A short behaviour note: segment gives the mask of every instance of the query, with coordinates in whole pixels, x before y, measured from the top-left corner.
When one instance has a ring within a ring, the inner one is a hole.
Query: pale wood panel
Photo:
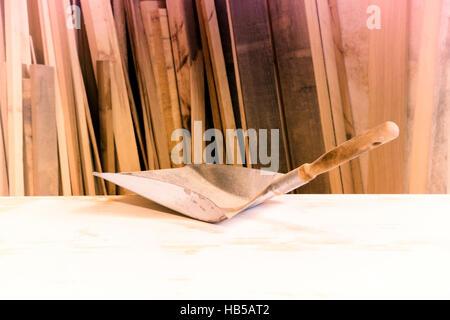
[[[209,50],[217,97],[221,121],[221,127],[225,134],[227,129],[236,130],[236,122],[232,102],[230,89],[223,50],[216,9],[214,0],[197,0],[197,10],[199,18],[203,20],[202,21],[206,38],[204,42],[204,50]],[[233,164],[238,164],[243,162],[244,158],[240,148],[235,148],[234,152],[235,158],[233,159],[227,154],[227,161],[229,161]]]
[[[333,123],[333,117],[329,92],[324,54],[319,21],[317,4],[315,0],[305,0],[305,4],[306,14],[311,45],[311,50],[314,66],[314,73],[316,82],[318,99],[320,108],[320,114],[325,150],[331,150],[337,145]],[[331,193],[343,193],[343,189],[340,171],[340,169],[338,168],[329,173]]]
[[[32,149],[33,179],[33,189],[34,195],[41,196],[57,196],[59,193],[59,175],[58,152],[57,129],[55,110],[56,95],[55,76],[55,68],[39,65],[32,65],[30,69],[31,79],[31,107],[32,129],[33,145]]]
[[[125,16],[125,3],[124,5],[125,0],[112,0],[112,6],[114,15],[114,19],[116,27],[118,42],[120,51],[120,55],[122,59],[125,70],[128,70],[128,66],[129,60],[128,55],[127,32],[127,26]]]
[[[67,299],[173,299],[175,291],[180,299],[337,299],[449,299],[450,235],[448,231],[450,198],[446,196],[303,196],[283,196],[247,211],[224,223],[213,225],[185,218],[140,197],[32,198],[23,199],[11,198],[0,199],[0,233],[2,237],[0,248],[2,255],[1,298],[16,299]],[[246,261],[237,266],[239,272],[230,272],[230,261]]]
[[[170,99],[172,108],[174,123],[180,126],[177,128],[182,128],[180,103],[179,103],[177,83],[173,57],[169,26],[167,13],[167,9],[159,9],[160,16],[159,17],[161,25],[161,34],[163,42],[164,55],[168,77],[169,90],[170,94]]]
[[[353,117],[349,97],[345,65],[341,49],[342,45],[340,37],[340,26],[339,19],[336,12],[336,0],[317,0],[319,19],[327,77],[333,120],[333,124],[337,145],[341,144],[355,136],[355,132],[353,124]],[[362,193],[363,189],[360,170],[359,159],[357,159],[340,167],[342,186],[344,193]]]
[[[200,48],[197,27],[194,18],[194,6],[193,1],[189,1],[167,0],[166,2],[173,53],[179,93],[182,119],[182,124],[185,129],[191,129],[191,121],[190,117],[191,103],[191,81],[190,77],[191,73],[190,68],[193,62],[197,57]]]
[[[236,56],[237,72],[238,76],[236,80],[240,82],[240,88],[242,92],[242,99],[246,125],[247,129],[265,129],[269,130],[274,129],[279,129],[279,172],[286,172],[290,168],[284,122],[280,114],[280,104],[275,71],[273,47],[272,46],[267,10],[266,1],[248,1],[228,0],[227,2]],[[253,167],[261,168],[261,164],[257,164]],[[268,147],[272,142],[268,139]]]
[[[93,154],[97,154],[96,158],[98,158],[98,151],[95,139],[91,145],[91,142],[86,118],[91,117],[89,109],[84,81],[81,71],[77,49],[77,45],[74,30],[66,27],[66,19],[64,19],[65,8],[69,7],[70,3],[69,0],[54,2],[50,8],[58,17],[54,24],[61,30],[60,47],[64,56],[67,57],[70,63],[65,69],[73,85],[74,108],[75,118],[77,123],[76,127],[78,135],[81,161],[81,167],[85,193],[87,195],[95,195],[96,191],[93,173],[94,169],[93,165],[94,159]]]
[[[40,25],[40,30],[42,41],[42,48],[45,65],[55,68],[56,75],[55,88],[56,93],[55,110],[58,138],[58,145],[59,161],[61,182],[62,194],[67,196],[72,194],[71,176],[70,172],[69,157],[69,152],[71,158],[73,153],[72,149],[73,145],[68,140],[70,139],[70,135],[65,134],[69,131],[70,122],[66,122],[67,106],[63,99],[63,89],[59,82],[59,70],[61,67],[59,63],[60,55],[57,55],[57,48],[55,48],[55,41],[52,31],[48,3],[44,3],[43,1],[36,1]]]
[[[31,91],[31,79],[25,77],[22,81],[22,97],[23,105],[22,103],[23,113],[23,136],[24,164],[24,188],[26,196],[34,196],[34,184],[33,180],[34,176],[33,167],[33,145],[32,122],[32,114]]]
[[[423,17],[417,75],[418,81],[417,86],[418,90],[415,99],[416,107],[414,111],[414,118],[412,128],[409,181],[408,190],[411,193],[427,193],[429,184],[430,169],[432,154],[432,131],[433,113],[435,109],[435,96],[438,61],[439,39],[441,23],[442,4],[442,0],[424,1],[424,13]]]
[[[7,135],[6,137],[8,131],[7,126],[7,99],[6,76],[6,64],[4,61],[0,61],[0,195],[5,196],[9,195],[8,177],[7,160]]]
[[[4,62],[6,60],[5,45],[4,25],[4,18],[3,9],[4,5],[3,0],[1,0],[0,3],[0,63]]]
[[[396,1],[382,0],[370,2],[380,7],[382,13],[381,18],[382,28],[373,30],[369,33],[369,64],[368,77],[370,106],[369,111],[369,125],[374,126],[387,120],[396,122],[400,129],[400,137],[392,143],[371,153],[369,157],[369,171],[367,193],[406,193],[406,183],[405,179],[406,173],[405,162],[407,103],[408,24],[409,16],[409,0],[403,0]]]
[[[182,128],[180,108],[178,101],[178,97],[173,97],[169,84],[169,75],[166,63],[166,54],[172,55],[171,51],[166,51],[164,47],[162,31],[162,26],[160,18],[160,9],[154,7],[154,2],[145,1],[140,3],[141,14],[149,51],[149,55],[151,59],[151,63],[156,85],[156,89],[159,100],[159,106],[161,107],[164,121],[168,145],[171,151],[177,142],[171,140],[172,133],[175,129]]]
[[[126,81],[119,47],[115,25],[112,13],[112,9],[109,1],[97,0],[81,1],[93,63],[94,64],[99,60],[110,59],[115,60],[113,83],[118,87],[113,93],[116,98],[115,100],[113,96],[113,121],[119,166],[120,171],[139,171],[140,167],[139,158],[130,107]]]
[[[210,52],[208,45],[208,39],[207,37],[205,23],[203,15],[198,13],[197,15],[198,17],[199,30],[202,46],[202,50],[203,56],[208,89],[209,102],[210,106],[214,129],[221,131],[223,133],[222,121],[219,106],[218,98],[216,90],[216,86],[214,80],[213,69],[211,61],[211,57]],[[199,10],[200,2],[196,0],[197,13]],[[220,161],[224,161],[221,158]]]
[[[310,162],[322,155],[325,151],[315,77],[314,76],[313,60],[310,43],[304,1],[281,0],[274,2],[269,2],[270,16],[279,77],[280,88],[283,104],[283,110],[286,121],[287,138],[289,145],[290,155],[293,167],[298,167],[305,163]],[[299,189],[299,193],[330,193],[330,180],[328,174],[319,177],[312,182]]]
[[[135,57],[135,69],[137,70],[141,96],[141,101],[146,112],[147,121],[145,121],[148,139],[153,139],[150,135],[154,136],[154,146],[147,145],[148,150],[156,150],[148,154],[149,159],[157,155],[157,162],[160,169],[171,167],[169,146],[166,131],[161,103],[158,97],[155,76],[152,69],[152,62],[150,58],[149,50],[145,35],[145,31],[140,10],[139,1],[133,0],[128,0],[125,4],[129,32],[132,45],[133,53]]]
[[[99,121],[100,143],[100,151],[102,162],[102,166],[105,172],[116,173],[115,157],[114,130],[112,124],[113,113],[112,112],[112,88],[111,84],[112,72],[112,61],[97,61],[96,70],[97,68],[99,105]],[[107,183],[108,194],[112,195],[116,194],[116,189],[115,185],[111,183]]]
[[[24,174],[23,135],[22,89],[22,64],[30,64],[30,53],[28,24],[27,5],[26,0],[4,0],[5,20],[5,38],[7,67],[8,133],[8,163],[10,194],[18,196],[24,195]]]
[[[71,72],[71,62],[68,55],[67,46],[67,39],[65,35],[66,27],[64,22],[64,28],[61,27],[59,5],[62,3],[58,0],[47,1],[48,8],[48,12],[51,34],[52,32],[53,48],[55,57],[57,77],[61,92],[61,103],[63,107],[65,133],[68,152],[68,156],[71,186],[73,195],[84,195],[82,166],[81,165],[82,157],[80,153],[80,139],[77,130],[77,117],[75,108],[74,91],[73,82]]]

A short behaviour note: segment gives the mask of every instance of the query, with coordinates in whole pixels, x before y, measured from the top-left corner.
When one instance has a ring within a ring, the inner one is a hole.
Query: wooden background
[[[145,0],[0,0],[0,195],[80,195],[113,194],[125,192],[92,177],[92,171],[131,171],[161,169],[179,167],[171,158],[171,151],[176,144],[171,138],[173,130],[181,128],[196,134],[195,121],[202,121],[204,129],[215,128],[224,133],[229,129],[279,129],[279,172],[286,172],[313,160],[331,148],[387,120],[395,121],[401,129],[400,138],[393,143],[318,178],[297,191],[301,193],[450,193],[450,0]],[[235,156],[249,160],[249,145],[242,154],[237,149]],[[217,162],[229,159],[232,155],[215,153]],[[67,28],[74,18],[79,17],[79,28]],[[260,168],[268,165],[258,162],[251,167]],[[375,12],[370,8],[379,8],[379,22]],[[370,24],[379,23],[379,28],[371,29]],[[193,145],[192,151],[205,146]]]

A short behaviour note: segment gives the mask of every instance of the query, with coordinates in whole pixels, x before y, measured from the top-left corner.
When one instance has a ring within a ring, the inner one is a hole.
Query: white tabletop
[[[247,211],[224,223],[213,225],[185,218],[137,196],[82,198],[0,198],[0,298],[89,298],[178,299],[235,299],[408,298],[450,298],[450,196],[377,196],[355,195],[349,196],[294,195],[283,196]]]

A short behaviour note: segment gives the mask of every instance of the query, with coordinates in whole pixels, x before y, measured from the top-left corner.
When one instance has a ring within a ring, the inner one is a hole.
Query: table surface
[[[46,298],[183,299],[340,299],[450,298],[450,196],[320,195],[288,195],[279,197],[220,224],[213,225],[186,218],[138,196],[67,198],[0,198],[0,298]]]

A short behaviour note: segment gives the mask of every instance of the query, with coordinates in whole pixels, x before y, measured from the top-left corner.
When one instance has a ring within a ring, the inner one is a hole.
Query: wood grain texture
[[[234,44],[236,52],[236,63],[238,68],[239,78],[242,94],[242,99],[247,129],[266,129],[270,130],[275,129],[279,130],[279,172],[287,172],[290,167],[287,151],[286,135],[283,129],[283,120],[280,114],[280,108],[277,84],[275,72],[275,63],[269,28],[268,14],[266,4],[264,0],[248,1],[228,0],[229,11]],[[262,164],[257,164],[253,167],[260,168]],[[267,145],[271,145],[270,138]]]
[[[193,62],[197,57],[200,47],[199,37],[196,23],[194,17],[194,5],[192,0],[170,0],[166,1],[170,33],[172,44],[173,54],[178,86],[180,102],[183,128],[187,129],[191,129],[191,121],[190,117],[191,103],[191,89],[190,87],[191,81],[190,77],[191,73],[190,68]]]
[[[57,129],[55,111],[56,95],[55,76],[55,68],[39,65],[32,65],[30,69],[31,79],[31,105],[32,135],[33,139],[32,150],[33,184],[33,195],[40,196],[57,196],[59,193],[59,175],[58,152]]]
[[[99,125],[100,151],[102,162],[102,167],[105,172],[113,173],[117,171],[116,166],[115,148],[114,139],[114,129],[112,125],[113,121],[112,102],[112,88],[111,84],[113,65],[112,67],[113,62],[106,60],[102,61],[98,61],[96,66],[98,82],[99,110]],[[111,183],[107,183],[107,190],[109,195],[116,195],[116,189],[115,185]]]
[[[48,7],[48,12],[53,42],[53,48],[57,66],[56,70],[61,93],[61,103],[63,107],[65,133],[68,153],[71,187],[73,195],[83,195],[84,191],[82,165],[83,156],[80,147],[80,139],[77,129],[77,116],[74,95],[75,97],[71,68],[71,62],[69,58],[68,43],[66,33],[67,29],[65,19],[61,18],[62,3],[58,0],[47,1]]]
[[[128,55],[127,32],[127,27],[125,15],[125,7],[124,0],[112,0],[112,5],[117,34],[117,37],[120,51],[120,55],[123,61],[123,65],[126,70],[128,70],[128,66],[129,60]]]
[[[287,299],[369,299],[449,299],[450,237],[448,230],[450,198],[446,196],[425,196],[345,195],[341,196],[305,195],[283,196],[249,210],[221,224],[212,225],[185,218],[140,197],[30,198],[0,198],[0,224],[2,263],[0,298],[5,299],[173,299],[175,291],[178,299]],[[239,272],[230,272],[230,260],[246,262],[239,265]]]
[[[148,119],[144,125],[147,123],[148,139],[150,139],[150,134],[154,135],[154,146],[147,146],[148,150],[154,149],[157,156],[160,169],[171,167],[169,145],[164,120],[164,116],[161,102],[158,96],[155,77],[153,72],[149,49],[146,39],[144,26],[140,8],[140,1],[136,0],[127,0],[125,4],[129,32],[132,45],[133,53],[135,57],[135,69],[137,70],[139,83],[141,94],[141,101],[143,101]],[[155,154],[148,152],[148,159]]]
[[[221,128],[226,135],[227,130],[236,130],[236,124],[231,94],[224,55],[216,8],[214,0],[197,0],[197,11],[199,17],[202,21],[205,37],[202,38],[204,50],[209,50],[209,52],[216,91],[221,121]],[[234,160],[227,152],[227,163],[236,164],[242,164],[245,156],[239,147],[233,147]]]
[[[94,65],[98,60],[111,59],[116,61],[113,74],[113,103],[113,120],[115,143],[117,148],[117,152],[119,167],[120,171],[140,171],[140,165],[135,133],[131,114],[126,81],[116,31],[110,2],[101,0],[85,0],[81,1],[93,63]]]
[[[438,61],[439,39],[441,23],[442,9],[442,0],[425,1],[421,35],[421,39],[417,74],[418,82],[415,100],[416,107],[415,107],[411,141],[409,182],[408,189],[409,193],[428,193],[428,188],[430,175],[432,152],[432,139],[433,113],[435,110],[435,98]]]
[[[305,0],[305,7],[311,46],[311,51],[313,59],[319,106],[320,106],[320,115],[325,149],[328,151],[332,149],[337,145],[333,121],[333,116],[327,79],[327,73],[323,48],[317,4],[316,0]],[[329,172],[330,186],[331,192],[337,194],[343,193],[342,180],[340,169],[338,168]]]
[[[407,41],[408,37],[409,1],[405,0],[394,1],[381,0],[371,2],[371,4],[378,5],[383,13],[381,17],[382,28],[371,30],[369,40],[369,64],[368,77],[370,106],[369,111],[369,125],[374,126],[384,121],[389,120],[396,122],[400,128],[401,135],[397,141],[382,149],[372,152],[369,157],[369,171],[367,193],[406,193],[405,173],[405,157],[407,94],[406,88],[407,82],[407,72],[408,50]],[[418,171],[425,168],[417,168]]]
[[[356,136],[356,132],[353,113],[354,111],[351,103],[347,72],[345,62],[340,19],[338,11],[338,5],[337,0],[328,0],[328,6],[321,0],[321,8],[325,9],[325,15],[328,7],[330,11],[329,23],[331,36],[329,38],[332,42],[332,46],[334,50],[335,66],[337,74],[337,85],[339,86],[343,117],[344,127],[344,132],[341,131],[338,138],[338,142],[345,138],[348,139]],[[345,193],[364,193],[364,188],[361,170],[360,159],[357,159],[350,162],[350,172],[341,170],[344,190]]]
[[[81,69],[77,48],[77,42],[74,29],[65,27],[66,20],[62,18],[65,8],[70,6],[69,0],[62,0],[55,6],[60,18],[59,23],[60,29],[67,31],[62,34],[62,40],[65,41],[64,52],[69,59],[70,63],[70,75],[72,80],[73,86],[75,113],[77,121],[77,129],[79,140],[81,164],[85,195],[96,195],[96,188],[93,174],[94,170],[94,159],[99,159],[97,146],[95,138],[91,140],[89,133],[88,122],[91,118],[84,80]],[[102,171],[100,166],[99,170]]]
[[[0,196],[9,196],[8,176],[7,161],[6,150],[4,134],[3,122],[1,120],[0,123]],[[0,121],[2,115],[0,113]]]
[[[320,110],[314,72],[304,1],[281,0],[274,2],[269,2],[270,17],[278,70],[285,119],[291,160],[293,167],[298,167],[315,159],[325,152],[320,114]],[[299,189],[300,193],[330,193],[330,181],[327,174],[318,178],[309,184]]]
[[[4,61],[0,61],[0,196],[8,196],[9,194],[8,176],[7,159],[7,134],[8,130],[7,125],[7,99],[6,76],[6,64]]]
[[[340,48],[341,47],[339,21],[336,16],[336,14],[332,15],[329,0],[316,0],[317,5],[323,49],[323,53],[325,64],[331,108],[335,138],[338,145],[355,136],[353,126],[351,107],[349,103],[347,81],[344,62]],[[343,193],[361,193],[363,190],[361,182],[361,176],[358,159],[340,167],[342,186]]]
[[[152,68],[155,80],[157,95],[158,93],[159,104],[161,108],[165,126],[164,126],[166,133],[168,146],[171,151],[177,143],[171,140],[171,136],[174,130],[182,128],[180,106],[179,108],[178,97],[174,98],[169,85],[169,75],[166,60],[166,54],[172,55],[171,51],[166,51],[164,47],[161,20],[160,18],[161,14],[159,8],[153,8],[153,2],[145,1],[140,3],[143,24],[148,45]],[[164,15],[164,8],[162,13]]]
[[[175,69],[173,55],[168,19],[167,13],[167,9],[159,9],[160,16],[159,17],[161,28],[161,34],[163,42],[164,54],[165,61],[167,74],[168,78],[168,82],[174,122],[176,124],[176,128],[182,128],[182,124],[180,104],[178,94],[178,90],[177,86]]]
[[[56,95],[55,108],[55,112],[57,125],[58,139],[58,149],[60,172],[62,194],[66,196],[72,195],[71,171],[69,163],[69,156],[72,160],[70,163],[73,163],[73,150],[72,152],[73,145],[71,142],[71,134],[67,134],[70,130],[71,121],[66,122],[67,116],[67,104],[65,104],[64,93],[63,88],[60,84],[59,79],[61,65],[59,62],[61,58],[61,54],[57,54],[58,49],[54,46],[57,42],[52,32],[52,25],[50,19],[50,15],[48,2],[36,1],[40,24],[40,30],[42,42],[42,48],[45,65],[55,68],[56,75],[55,84]]]
[[[4,4],[3,0],[1,0],[0,3],[0,63],[5,62],[6,60],[5,43],[4,24]]]
[[[33,180],[34,176],[33,167],[33,145],[32,122],[32,114],[31,91],[31,79],[25,77],[22,81],[22,97],[23,105],[22,103],[23,113],[23,137],[24,167],[24,188],[26,196],[34,196],[34,184]]]
[[[4,0],[5,30],[5,37],[7,69],[8,131],[8,165],[10,194],[17,196],[24,195],[24,173],[23,134],[22,83],[22,64],[31,64],[30,54],[27,5],[26,0]]]
[[[199,30],[202,46],[202,50],[204,62],[208,91],[209,103],[214,128],[222,132],[223,133],[222,121],[220,112],[218,99],[211,60],[211,57],[208,45],[208,41],[205,24],[204,18],[202,14],[197,14],[198,18]],[[200,6],[200,2],[196,1],[197,12],[201,11]],[[223,161],[223,159],[220,160]]]

